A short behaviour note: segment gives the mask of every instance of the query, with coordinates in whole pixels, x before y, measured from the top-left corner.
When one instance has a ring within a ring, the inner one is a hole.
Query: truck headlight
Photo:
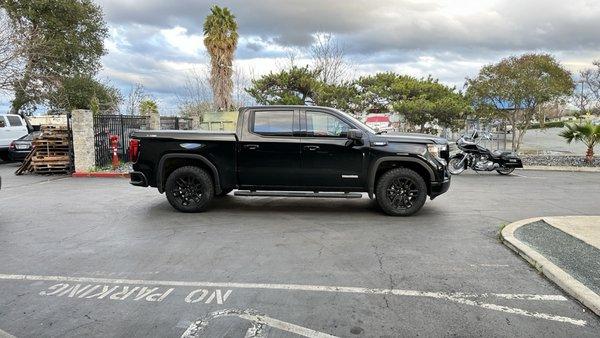
[[[430,154],[438,161],[444,165],[446,165],[446,161],[442,158],[441,153],[443,151],[447,151],[448,149],[448,145],[446,144],[428,144],[427,147],[429,154]]]

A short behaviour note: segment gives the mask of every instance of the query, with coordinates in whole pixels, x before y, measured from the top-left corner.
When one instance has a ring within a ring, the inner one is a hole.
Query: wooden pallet
[[[70,136],[69,131],[66,127],[42,126],[40,135],[32,141],[33,149],[24,160],[22,165],[14,172],[17,176],[25,173],[50,174],[68,174],[71,170],[71,161]]]

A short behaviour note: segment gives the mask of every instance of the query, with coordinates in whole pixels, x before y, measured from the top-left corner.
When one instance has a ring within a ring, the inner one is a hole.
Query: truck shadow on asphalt
[[[360,199],[319,199],[297,198],[251,198],[228,196],[214,199],[206,212],[196,213],[182,213],[173,209],[166,200],[160,201],[149,206],[146,217],[154,219],[165,217],[171,218],[175,214],[184,218],[217,217],[229,217],[233,215],[238,217],[262,215],[267,214],[271,217],[277,214],[309,214],[333,217],[339,220],[349,218],[355,219],[357,216],[361,218],[378,218],[392,220],[406,220],[441,215],[440,209],[430,203],[426,203],[422,210],[410,217],[395,217],[386,215],[379,207],[376,201],[364,197]]]

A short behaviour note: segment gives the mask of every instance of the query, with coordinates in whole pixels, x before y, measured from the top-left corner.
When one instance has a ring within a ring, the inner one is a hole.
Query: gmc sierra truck
[[[352,116],[332,108],[309,106],[256,106],[240,108],[236,132],[179,131],[136,131],[132,133],[129,148],[134,170],[130,174],[131,185],[156,187],[160,193],[164,192],[172,207],[183,212],[197,212],[205,210],[213,198],[224,196],[236,189],[234,196],[263,196],[361,198],[363,192],[376,201],[385,213],[396,216],[409,216],[420,210],[428,196],[433,199],[448,190],[451,180],[446,166],[449,156],[448,142],[443,138],[419,134],[383,134],[373,130]]]

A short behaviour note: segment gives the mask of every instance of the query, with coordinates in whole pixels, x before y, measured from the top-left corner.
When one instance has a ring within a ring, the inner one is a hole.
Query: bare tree
[[[12,91],[16,80],[22,72],[25,61],[25,47],[20,36],[19,32],[15,27],[4,10],[0,10],[0,91]]]
[[[132,85],[124,103],[125,113],[128,115],[138,115],[139,111],[140,103],[149,96],[145,92],[144,86],[140,83],[136,83]]]
[[[207,65],[202,67],[192,69],[186,76],[184,83],[182,93],[176,98],[179,102],[179,114],[185,117],[202,117],[203,113],[216,110],[213,101],[213,94],[210,79],[210,71]]]
[[[327,84],[338,84],[351,77],[352,70],[352,66],[348,61],[345,55],[344,47],[336,40],[332,34],[328,33],[319,33],[315,35],[315,40],[310,49],[310,55],[314,63],[314,67],[319,73],[319,79]]]
[[[576,83],[576,87],[571,99],[573,104],[579,108],[580,114],[591,113],[598,113],[600,109],[600,60],[593,61],[593,67],[582,70],[579,74],[579,79],[575,81]]]
[[[255,101],[248,93],[245,89],[249,87],[254,77],[254,71],[251,67],[247,70],[237,65],[234,69],[234,86],[233,90],[234,100],[234,104],[235,108],[251,105]]]

